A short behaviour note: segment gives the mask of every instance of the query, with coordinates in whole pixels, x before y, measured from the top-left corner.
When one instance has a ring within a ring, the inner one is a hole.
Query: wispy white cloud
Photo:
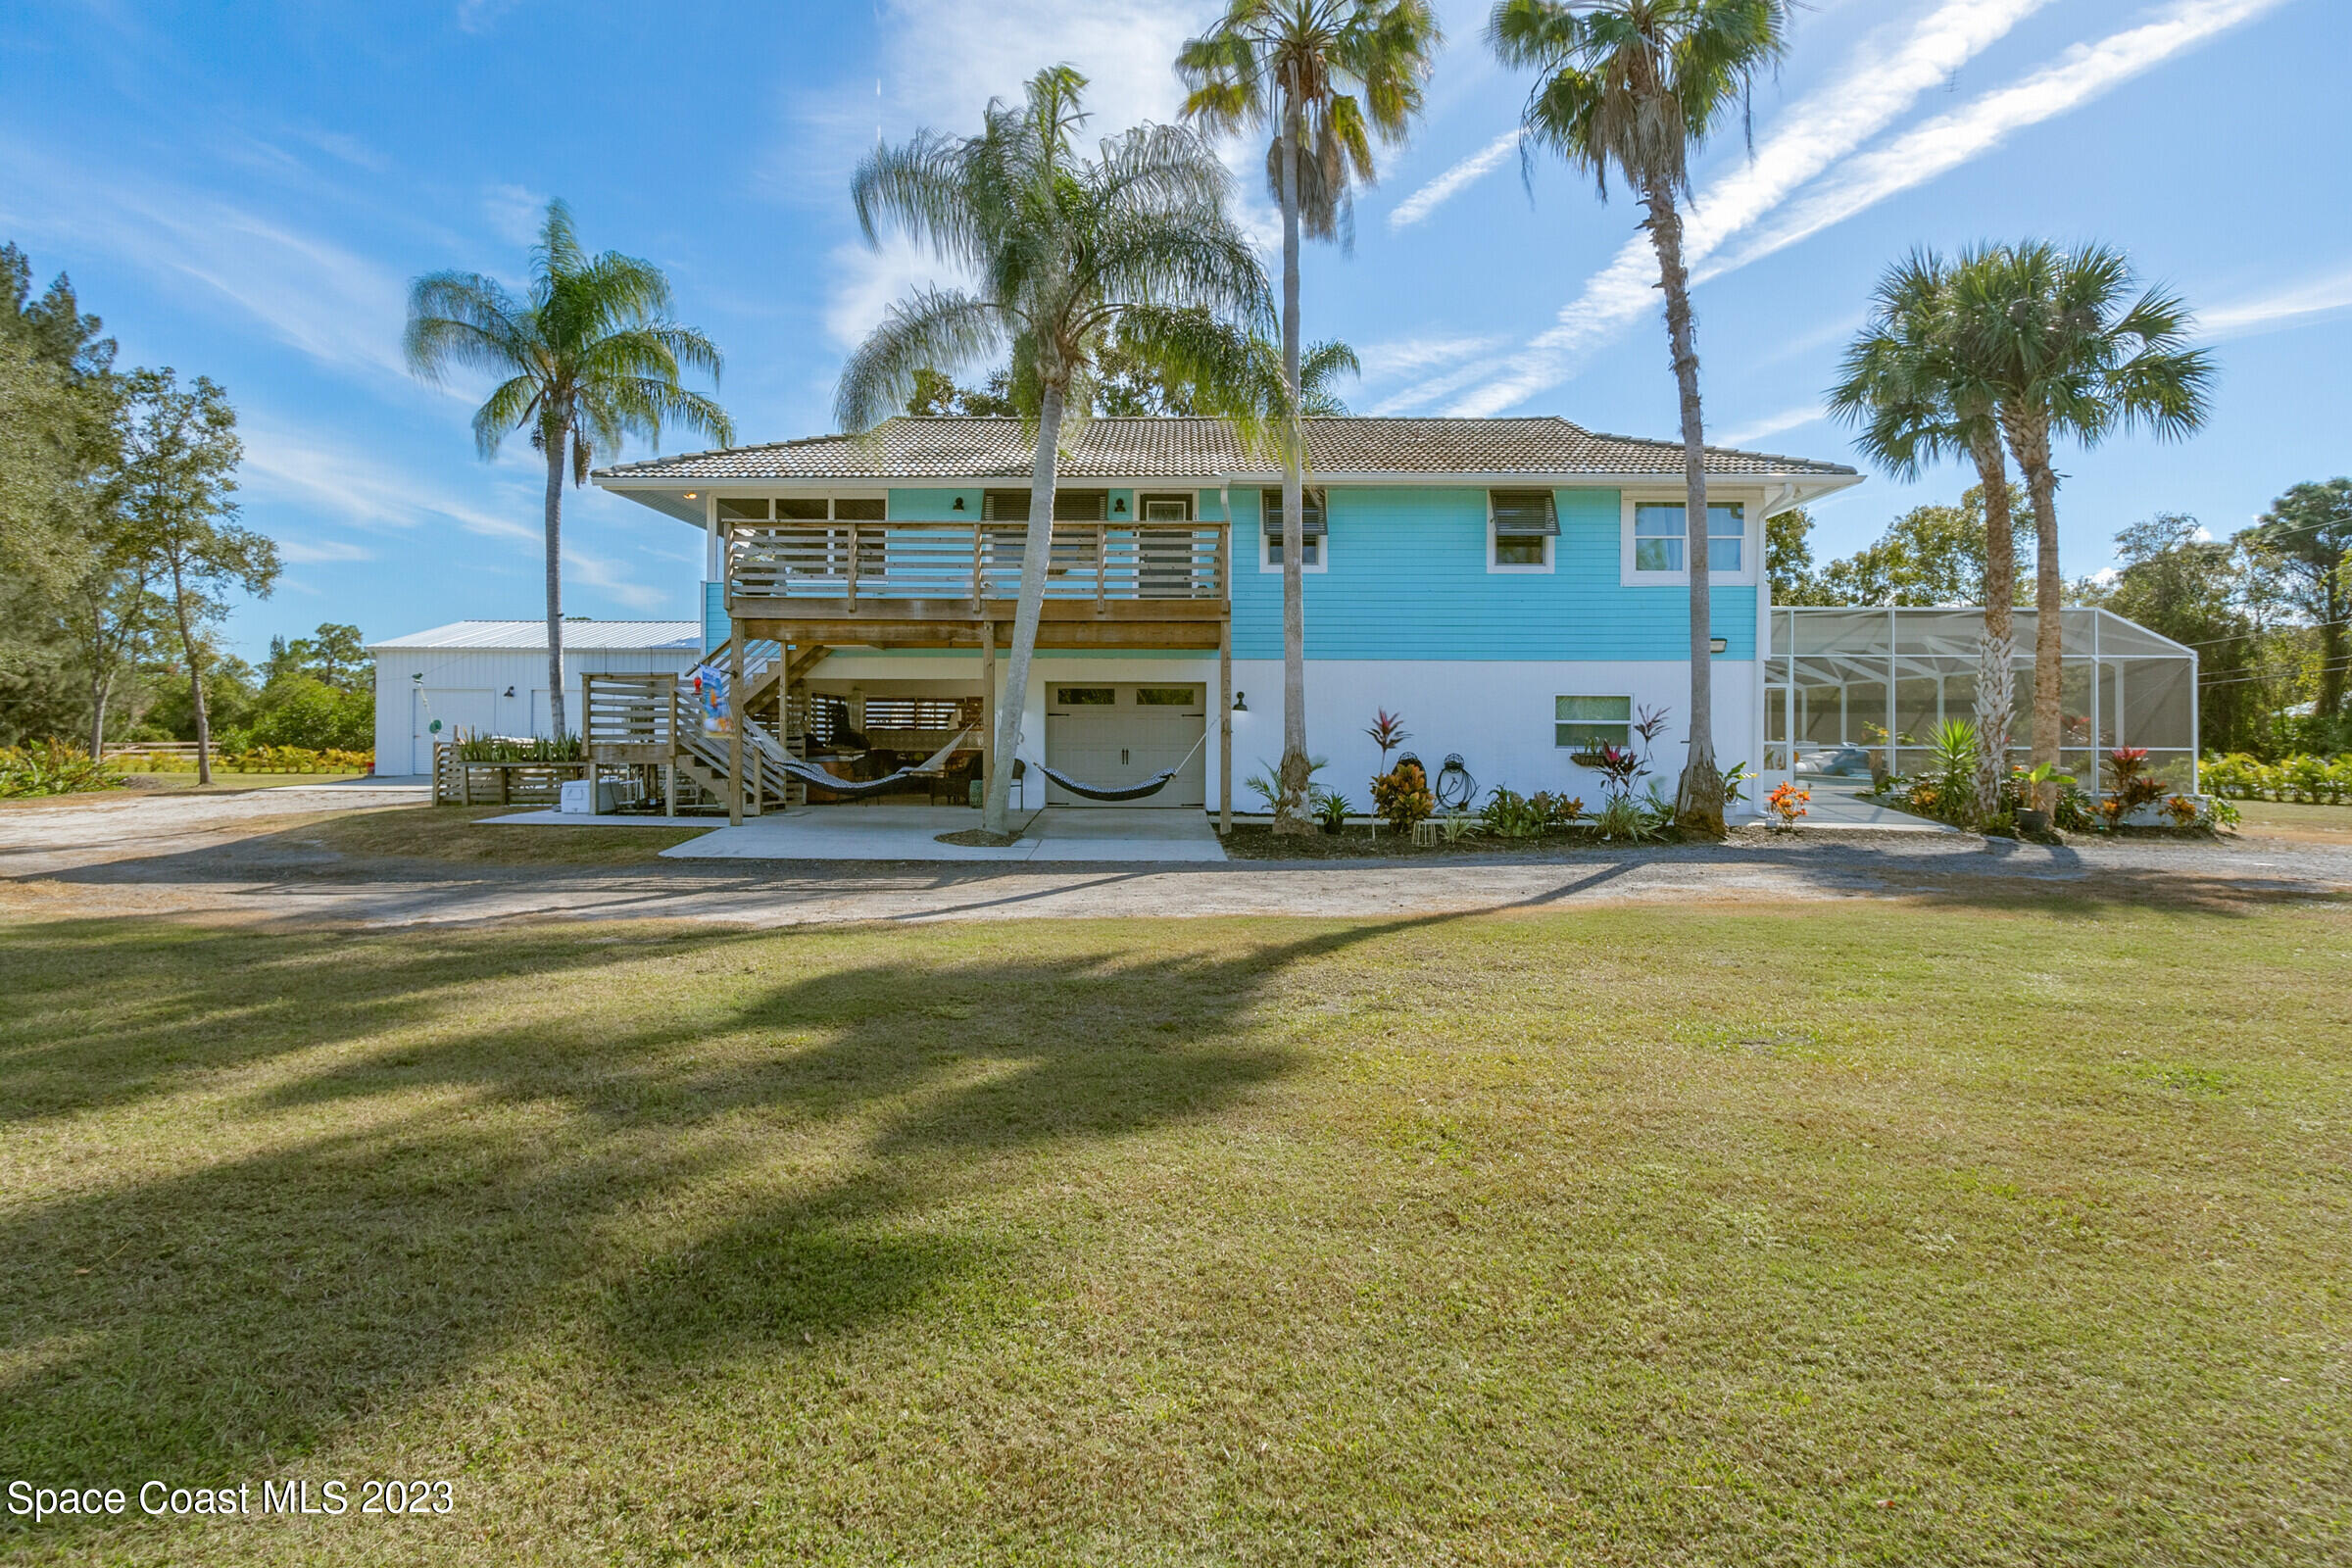
[[[621,562],[581,550],[576,544],[566,541],[563,554],[567,578],[578,585],[595,589],[630,608],[649,609],[675,605],[678,595],[674,584],[662,585],[644,582]]]
[[[482,210],[492,233],[515,246],[527,246],[536,242],[548,200],[546,196],[519,184],[498,183],[487,187],[481,199]]]
[[[316,564],[374,560],[374,552],[355,542],[312,535],[276,539],[278,550],[283,560],[294,564]]]
[[[1694,269],[1730,238],[1750,225],[1908,111],[1920,97],[2050,0],[1947,0],[1909,29],[1882,28],[1866,37],[1835,78],[1791,106],[1762,138],[1752,157],[1712,182],[1690,206],[1685,224],[1685,258]],[[1582,357],[1656,308],[1656,263],[1646,236],[1636,236],[1560,315],[1558,321],[1503,364],[1494,377],[1457,401],[1449,413],[1478,416],[1494,414],[1565,378]]]
[[[401,530],[454,525],[467,532],[491,538],[536,542],[543,536],[536,508],[526,486],[486,484],[485,491],[504,490],[511,510],[504,510],[479,498],[449,494],[412,467],[387,464],[353,448],[259,417],[248,408],[239,426],[244,445],[243,480],[253,493],[316,511],[327,525]]]
[[[882,71],[873,78],[800,102],[788,159],[780,154],[765,179],[770,188],[797,199],[838,203],[857,160],[879,139],[897,141],[925,126],[953,134],[974,133],[990,98],[1019,99],[1025,80],[1046,63],[1070,62],[1089,77],[1093,134],[1108,134],[1143,120],[1172,122],[1181,107],[1181,87],[1170,65],[1183,38],[1203,29],[1221,8],[1199,0],[1002,0],[986,6],[962,0],[884,0],[878,8],[884,47]],[[949,270],[907,247],[849,245],[836,250],[826,330],[839,342],[853,344],[879,321],[889,303],[921,281],[954,281]],[[1265,217],[1251,196],[1263,183],[1247,172],[1263,155],[1235,150],[1244,223],[1254,239],[1266,238]]]
[[[1421,221],[1450,197],[1488,174],[1517,150],[1523,133],[1516,126],[1469,156],[1462,159],[1404,197],[1388,215],[1387,223],[1393,231]]]
[[[393,272],[324,238],[227,201],[132,177],[114,178],[60,161],[29,145],[12,144],[0,149],[11,177],[0,185],[0,223],[19,235],[40,234],[57,243],[97,250],[182,287],[193,285],[214,300],[227,303],[285,343],[335,368],[408,374],[397,344],[406,310],[404,283]]]
[[[2281,327],[2307,323],[2352,308],[2352,269],[2326,276],[2306,279],[2262,294],[2228,302],[2199,313],[2200,336],[2214,340],[2249,336]]]
[[[1744,266],[1804,239],[1904,190],[1918,186],[1996,148],[2014,132],[2074,110],[2191,48],[2278,7],[2285,0],[2180,0],[2149,22],[2069,49],[2055,64],[1915,128],[1852,162],[1797,202],[1734,255],[1698,272],[1700,280]]]
[[[1814,423],[1827,417],[1827,412],[1817,404],[1809,404],[1785,410],[1725,433],[1719,439],[1721,445],[1740,447]]]
[[[1416,373],[1441,366],[1454,365],[1475,355],[1491,353],[1508,342],[1507,335],[1483,334],[1405,338],[1372,343],[1358,348],[1358,358],[1367,381]]]

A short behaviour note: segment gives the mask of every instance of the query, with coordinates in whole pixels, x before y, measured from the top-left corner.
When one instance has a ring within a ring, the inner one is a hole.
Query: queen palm
[[[473,416],[473,428],[480,455],[488,460],[511,432],[523,428],[545,461],[544,521],[545,588],[551,723],[556,735],[567,733],[563,665],[561,521],[563,484],[567,467],[575,484],[584,484],[597,455],[614,452],[630,434],[658,443],[665,421],[702,431],[722,445],[733,440],[733,423],[715,401],[680,385],[682,367],[719,374],[721,354],[703,333],[668,320],[672,294],[664,274],[652,263],[611,251],[591,257],[580,243],[567,205],[551,200],[535,246],[529,291],[520,299],[486,274],[450,270],[414,279],[404,348],[413,372],[437,384],[454,368],[473,369],[504,377]]]
[[[1690,707],[1687,759],[1678,789],[1676,819],[1687,828],[1721,835],[1725,788],[1713,748],[1708,508],[1698,372],[1679,202],[1690,194],[1690,158],[1735,108],[1744,108],[1754,76],[1785,53],[1789,0],[1503,0],[1491,14],[1488,40],[1504,64],[1533,68],[1542,74],[1522,115],[1527,136],[1594,177],[1603,199],[1613,172],[1641,199],[1658,263],[1680,404],[1686,477],[1686,563],[1689,568]]]
[[[1986,543],[1984,612],[1975,704],[1979,758],[1976,785],[1979,814],[1987,818],[1999,809],[2013,708],[2015,548],[2007,465],[1986,368],[1971,356],[1955,303],[1955,275],[1985,266],[1985,252],[1965,253],[1955,267],[1931,250],[1917,252],[1886,271],[1874,292],[1868,320],[1846,351],[1840,380],[1828,397],[1832,413],[1860,427],[1856,443],[1870,460],[1898,480],[1915,480],[1926,465],[1950,456],[1973,462],[1983,491]]]
[[[1376,177],[1370,138],[1399,141],[1422,105],[1422,86],[1441,33],[1427,0],[1232,0],[1224,17],[1206,33],[1184,43],[1176,67],[1191,89],[1183,112],[1215,135],[1254,129],[1271,133],[1266,162],[1269,192],[1280,208],[1283,221],[1282,366],[1289,406],[1276,434],[1283,480],[1284,737],[1274,822],[1276,832],[1309,832],[1305,811],[1311,770],[1305,725],[1301,511],[1305,461],[1299,309],[1300,236],[1344,240],[1351,234],[1350,183]]]
[[[2024,474],[2037,532],[2036,625],[2032,756],[2035,762],[2057,763],[2062,742],[2060,576],[2052,445],[2062,435],[2089,448],[2116,431],[2145,428],[2160,439],[2183,438],[2204,423],[2213,366],[2207,353],[2184,347],[2194,319],[2180,299],[2154,289],[2130,300],[2135,282],[2127,257],[2111,247],[2090,244],[2075,251],[2039,241],[1984,250],[1954,275],[1954,306],[1963,351],[1981,369],[2009,448]]]
[[[1012,759],[1047,581],[1059,442],[1066,411],[1084,411],[1096,358],[1115,333],[1147,361],[1159,354],[1158,331],[1191,306],[1229,322],[1262,325],[1270,312],[1265,275],[1226,211],[1230,178],[1210,148],[1188,128],[1146,124],[1104,141],[1091,160],[1074,148],[1085,77],[1062,65],[1038,73],[1019,106],[991,102],[979,135],[961,139],[926,131],[904,146],[878,148],[863,160],[853,181],[856,211],[869,244],[891,223],[972,276],[970,288],[927,286],[899,302],[846,363],[837,388],[837,416],[844,429],[864,430],[901,408],[923,368],[953,369],[1011,350],[1011,393],[1035,431],[1030,515],[1006,676],[1012,699],[1002,706],[994,756]],[[989,770],[982,822],[986,831],[1006,831],[1010,769],[1000,765]]]

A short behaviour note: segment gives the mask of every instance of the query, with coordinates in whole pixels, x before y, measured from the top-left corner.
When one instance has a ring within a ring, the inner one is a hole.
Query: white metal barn
[[[439,719],[443,738],[455,731],[519,737],[552,735],[545,622],[540,620],[466,620],[370,644],[376,670],[375,759],[378,775],[422,774],[431,771],[432,722]],[[608,672],[688,672],[701,657],[701,627],[691,620],[649,621],[567,619],[564,628],[566,723],[576,733],[581,725],[581,675]]]

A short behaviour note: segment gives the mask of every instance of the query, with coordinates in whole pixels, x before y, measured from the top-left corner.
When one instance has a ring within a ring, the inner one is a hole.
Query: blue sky
[[[565,196],[590,243],[653,258],[673,277],[681,318],[711,333],[729,360],[720,394],[749,441],[823,431],[841,354],[928,265],[858,245],[844,192],[860,151],[927,124],[960,131],[1040,65],[1066,59],[1092,74],[1099,131],[1174,112],[1173,48],[1218,7],[1157,0],[887,0],[861,5],[662,6],[484,0],[400,6],[50,2],[0,16],[0,234],[28,249],[41,278],[64,268],[134,362],[210,374],[229,387],[244,422],[246,517],[281,542],[289,566],[273,599],[238,609],[229,638],[244,653],[330,618],[381,637],[466,616],[535,615],[539,605],[539,471],[523,441],[484,464],[467,433],[474,386],[420,386],[397,356],[407,278],[454,265],[519,279],[539,206]],[[1756,99],[1753,151],[1729,134],[1699,167],[1692,226],[1710,439],[1846,461],[1844,433],[1817,416],[1821,391],[1882,268],[1910,246],[2032,235],[2112,241],[2199,309],[2222,370],[2212,427],[2179,447],[2134,440],[2064,457],[2063,543],[2070,575],[2106,565],[2115,529],[2163,509],[2192,513],[2218,533],[2241,525],[2290,483],[2345,471],[2344,411],[2352,406],[2352,125],[2330,73],[2294,66],[2341,54],[2341,0],[1817,0],[1799,16],[1792,60]],[[1311,248],[1304,270],[1308,333],[1355,343],[1368,372],[1349,400],[1360,413],[1556,413],[1601,430],[1671,437],[1675,399],[1635,211],[1539,159],[1527,184],[1509,137],[1526,86],[1483,51],[1484,6],[1440,3],[1447,32],[1423,122],[1358,203],[1354,255]],[[629,616],[690,614],[700,550],[691,530],[592,491],[568,498],[567,612]],[[1879,477],[1819,511],[1824,555],[1856,549],[1915,501],[1955,497],[1966,479],[1951,468],[1905,488]],[[1250,221],[1271,235],[1263,194],[1244,183]]]

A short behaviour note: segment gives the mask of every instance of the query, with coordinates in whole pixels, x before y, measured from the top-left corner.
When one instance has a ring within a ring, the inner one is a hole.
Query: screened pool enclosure
[[[1973,719],[1983,613],[1978,608],[1773,608],[1765,695],[1768,772],[1834,778],[1915,772],[1929,765],[1933,733],[1946,719]],[[2062,767],[2095,789],[2103,753],[2117,747],[2146,748],[2151,767],[2177,792],[2196,790],[2197,659],[2193,651],[2107,611],[2062,609]],[[2022,766],[2030,754],[2036,614],[2025,610],[2014,616],[2014,684],[2010,756]]]

